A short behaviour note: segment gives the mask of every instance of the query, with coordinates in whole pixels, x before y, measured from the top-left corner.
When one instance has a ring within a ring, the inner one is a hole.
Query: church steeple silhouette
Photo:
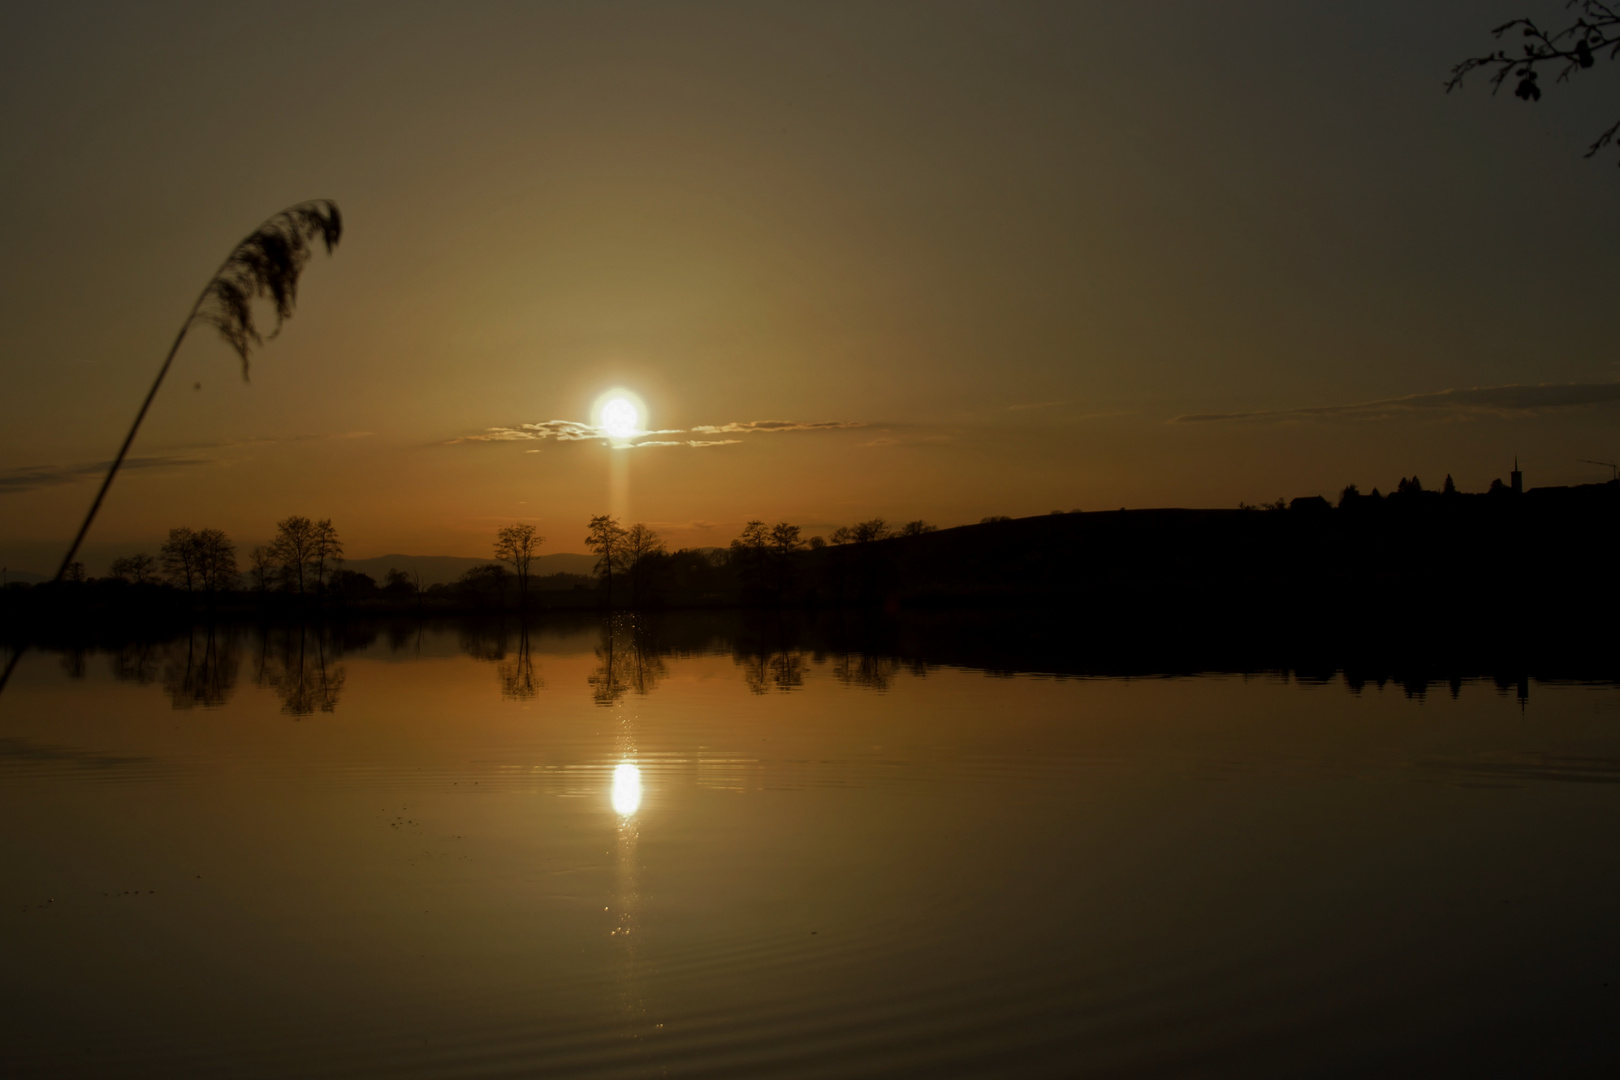
[[[1514,467],[1511,476],[1511,489],[1514,494],[1522,494],[1523,488],[1523,480],[1517,457],[1515,454]]]

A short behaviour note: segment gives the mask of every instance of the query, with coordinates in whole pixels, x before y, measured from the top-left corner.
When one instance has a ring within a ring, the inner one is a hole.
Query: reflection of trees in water
[[[148,641],[125,643],[110,653],[109,659],[111,671],[116,680],[148,685],[156,681],[165,652],[163,648]]]
[[[327,628],[302,625],[266,629],[263,635],[255,680],[258,685],[271,687],[281,699],[283,713],[295,716],[311,715],[318,709],[323,712],[334,711],[346,678],[345,668],[335,662],[340,652],[331,640]]]
[[[163,686],[175,709],[187,709],[200,705],[206,708],[224,705],[235,687],[240,665],[240,654],[233,637],[211,626],[204,628],[193,628],[184,640],[169,643],[163,671]]]
[[[595,651],[601,664],[588,679],[596,705],[611,705],[630,690],[641,696],[648,694],[668,673],[667,665],[657,654],[648,634],[632,615],[614,615],[605,622],[602,629],[602,643]]]
[[[842,684],[883,691],[887,690],[897,675],[908,667],[915,675],[926,675],[928,665],[921,663],[906,665],[897,658],[864,653],[844,653],[833,657],[832,674]]]
[[[459,626],[460,648],[475,660],[496,662],[506,659],[509,647],[508,627],[500,623],[469,623]]]
[[[422,627],[420,622],[414,623],[391,623],[387,630],[389,650],[394,655],[413,648],[419,656],[421,649]]]
[[[762,695],[771,689],[786,692],[803,686],[807,667],[807,658],[804,652],[797,650],[781,650],[772,652],[734,654],[734,662],[743,668],[745,680],[751,692]]]
[[[520,622],[514,636],[510,627],[503,623],[464,624],[459,630],[460,648],[475,660],[494,663],[503,699],[528,700],[534,698],[544,683],[537,673],[532,658],[528,624]]]
[[[86,676],[88,650],[81,647],[65,649],[61,654],[60,661],[64,673],[71,679],[82,679]]]
[[[497,671],[503,698],[518,700],[533,699],[544,682],[537,676],[531,656],[528,628],[525,624],[520,626],[516,648],[514,655],[497,663]]]

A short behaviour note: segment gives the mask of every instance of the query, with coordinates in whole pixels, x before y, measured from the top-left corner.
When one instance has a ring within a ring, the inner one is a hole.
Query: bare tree
[[[141,553],[113,560],[110,569],[113,576],[134,585],[143,585],[156,581],[158,574],[157,560],[149,555]]]
[[[866,543],[884,539],[891,535],[885,520],[881,518],[873,518],[856,524],[851,527],[851,540],[856,543]]]
[[[899,531],[899,535],[903,537],[913,537],[936,531],[936,527],[920,519],[906,523]]]
[[[167,539],[160,549],[165,572],[173,584],[184,587],[189,594],[201,580],[200,551],[196,533],[188,527],[170,528]]]
[[[343,561],[343,546],[330,519],[321,519],[315,523],[311,562],[314,576],[314,583],[317,590],[323,589],[331,576],[339,570]]]
[[[277,534],[269,547],[270,556],[281,568],[288,583],[294,587],[301,598],[306,592],[306,575],[313,562],[316,543],[316,524],[306,517],[293,515],[277,523]]]
[[[1575,12],[1573,21],[1561,28],[1545,28],[1530,18],[1520,17],[1499,25],[1492,31],[1497,40],[1516,31],[1523,40],[1522,51],[1516,54],[1504,49],[1468,58],[1455,65],[1445,85],[1448,93],[1462,86],[1466,76],[1477,70],[1488,70],[1493,95],[1511,78],[1516,79],[1514,95],[1525,102],[1538,102],[1542,96],[1541,73],[1556,69],[1555,82],[1568,82],[1575,72],[1593,67],[1599,58],[1613,60],[1620,56],[1620,7],[1604,0],[1569,0],[1565,9]],[[1584,156],[1591,158],[1620,135],[1620,121],[1616,121],[1590,145]]]
[[[769,547],[769,529],[762,520],[755,519],[747,522],[738,538],[732,541],[731,545],[732,551],[753,551],[762,552]]]
[[[208,594],[234,588],[238,578],[235,544],[219,529],[202,529],[194,535],[197,557],[198,576],[203,587]]]
[[[768,541],[769,550],[776,569],[776,592],[779,600],[787,586],[792,555],[804,547],[800,527],[784,522],[779,522],[771,528]]]
[[[779,522],[771,528],[769,535],[769,549],[778,556],[786,556],[802,548],[804,544],[801,538],[801,527],[784,522]]]
[[[161,549],[164,569],[173,583],[186,589],[188,593],[200,588],[211,595],[218,590],[234,588],[237,578],[236,547],[220,529],[173,528]]]
[[[624,530],[619,549],[620,564],[629,579],[631,588],[630,603],[632,608],[636,606],[643,592],[642,588],[650,556],[665,551],[665,541],[653,529],[642,523],[637,523]]]
[[[531,561],[545,538],[537,534],[534,526],[526,524],[515,524],[500,528],[497,533],[494,549],[496,558],[511,565],[517,581],[520,607],[526,604]]]
[[[280,568],[270,546],[258,545],[253,548],[250,554],[250,574],[255,590],[261,593],[267,592],[273,581],[280,576]]]
[[[729,544],[729,561],[736,571],[740,582],[745,591],[764,589],[770,546],[770,529],[762,520],[754,519],[745,523],[741,534]]]
[[[588,534],[585,540],[587,548],[598,557],[595,571],[604,578],[609,607],[612,603],[613,593],[613,573],[626,532],[611,515],[599,515],[591,518],[588,525]]]

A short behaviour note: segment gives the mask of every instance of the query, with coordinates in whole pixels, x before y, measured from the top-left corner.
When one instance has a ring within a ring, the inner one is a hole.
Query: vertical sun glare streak
[[[639,808],[642,796],[642,786],[640,770],[636,765],[628,762],[617,766],[614,771],[611,792],[611,802],[616,813],[627,818],[634,815]]]
[[[629,459],[631,455],[624,453],[610,453],[608,457],[609,485],[609,513],[622,522],[630,521],[631,516],[629,498]]]

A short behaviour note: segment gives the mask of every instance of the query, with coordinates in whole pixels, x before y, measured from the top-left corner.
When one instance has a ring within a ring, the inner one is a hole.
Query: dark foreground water
[[[721,633],[666,647],[647,634],[590,624],[559,628],[226,631],[96,652],[30,652],[0,707],[0,1074],[8,1077],[895,1076],[1611,1076],[1620,1055],[1620,695],[1607,683],[1472,678],[1422,685],[1282,672],[1133,678],[1000,674],[874,651],[743,645]]]

